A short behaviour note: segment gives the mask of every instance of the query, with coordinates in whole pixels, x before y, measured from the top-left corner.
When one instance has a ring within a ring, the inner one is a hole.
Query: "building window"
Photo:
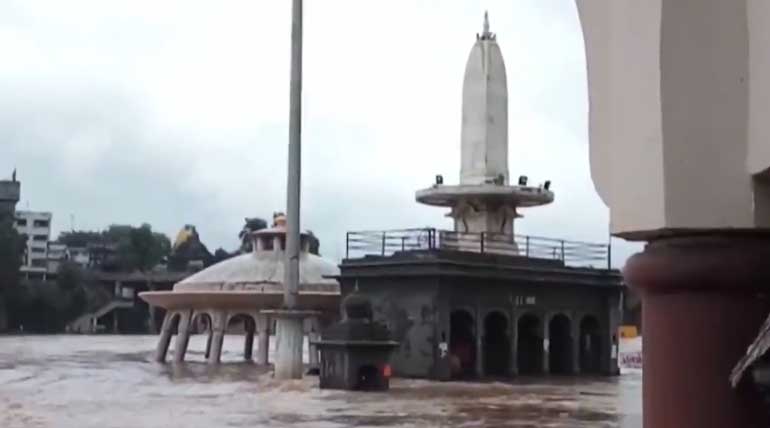
[[[43,248],[36,247],[32,247],[31,250],[32,253],[45,253],[45,249]]]
[[[35,227],[39,227],[44,228],[49,226],[49,221],[47,220],[34,220],[33,226]]]
[[[48,239],[49,238],[45,235],[34,235],[33,238],[34,241],[42,242],[46,242]]]
[[[17,226],[22,227],[28,226],[27,225],[27,220],[25,219],[18,219],[17,222]]]
[[[44,259],[34,259],[33,261],[32,259],[31,265],[34,267],[47,267],[47,261]]]

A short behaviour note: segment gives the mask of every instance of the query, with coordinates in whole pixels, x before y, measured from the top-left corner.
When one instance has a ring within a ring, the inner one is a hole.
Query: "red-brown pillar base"
[[[643,416],[645,428],[733,428],[766,427],[770,425],[759,396],[751,389],[733,390],[728,382],[729,374],[757,333],[760,326],[770,311],[770,301],[765,293],[770,292],[770,236],[743,232],[660,239],[650,243],[645,250],[629,259],[624,272],[627,282],[642,293],[643,304]]]

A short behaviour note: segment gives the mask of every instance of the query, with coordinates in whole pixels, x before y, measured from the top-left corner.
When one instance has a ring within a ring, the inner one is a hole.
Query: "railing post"
[[[407,238],[408,237],[403,237],[401,238],[402,244],[402,252],[406,251],[405,250],[405,242]]]
[[[386,246],[386,233],[388,232],[383,232],[382,235],[382,245],[381,252],[382,256],[385,256]]]
[[[607,269],[610,270],[612,269],[611,263],[612,259],[612,255],[611,252],[612,248],[611,243],[607,245]]]
[[[348,259],[349,258],[350,242],[350,232],[347,232],[346,235],[346,257],[344,258]]]
[[[564,263],[565,261],[565,244],[564,240],[561,240],[560,245],[561,243],[561,259]]]
[[[526,236],[526,241],[525,245],[526,251],[525,253],[526,257],[529,257],[530,253],[530,237],[528,236]]]
[[[485,252],[485,232],[481,232],[480,236],[480,251],[483,255]]]

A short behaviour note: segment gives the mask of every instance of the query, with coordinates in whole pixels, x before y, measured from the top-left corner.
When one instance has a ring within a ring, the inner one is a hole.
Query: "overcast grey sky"
[[[186,223],[195,224],[208,247],[234,249],[244,216],[268,217],[285,206],[290,16],[290,1],[193,1],[7,0],[0,2],[0,177],[18,167],[23,193],[19,209],[53,211],[55,232],[69,228],[72,214],[77,229],[101,229],[112,223],[147,223],[172,236]],[[527,175],[536,182],[552,179],[557,202],[549,206],[524,210],[516,232],[603,242],[608,239],[608,212],[594,190],[589,171],[587,131],[587,97],[583,43],[573,0],[387,0],[305,0],[303,173],[302,224],[320,236],[322,254],[336,259],[343,255],[346,230],[431,226],[451,228],[443,210],[415,204],[413,191],[431,184],[436,173],[443,174],[447,183],[456,182],[459,174],[461,90],[464,65],[487,8],[506,62],[509,88],[510,176]],[[619,244],[615,258],[618,263],[636,247]]]

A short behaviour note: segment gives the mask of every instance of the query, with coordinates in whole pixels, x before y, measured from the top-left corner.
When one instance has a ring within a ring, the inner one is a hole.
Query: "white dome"
[[[249,290],[262,291],[281,291],[284,278],[284,251],[257,251],[244,254],[222,261],[190,276],[175,285],[174,290],[179,291],[212,290],[235,291]],[[339,269],[336,264],[320,257],[306,252],[300,252],[299,272],[300,290],[311,291],[326,291],[339,292],[339,285],[335,279],[324,277],[339,275]]]

